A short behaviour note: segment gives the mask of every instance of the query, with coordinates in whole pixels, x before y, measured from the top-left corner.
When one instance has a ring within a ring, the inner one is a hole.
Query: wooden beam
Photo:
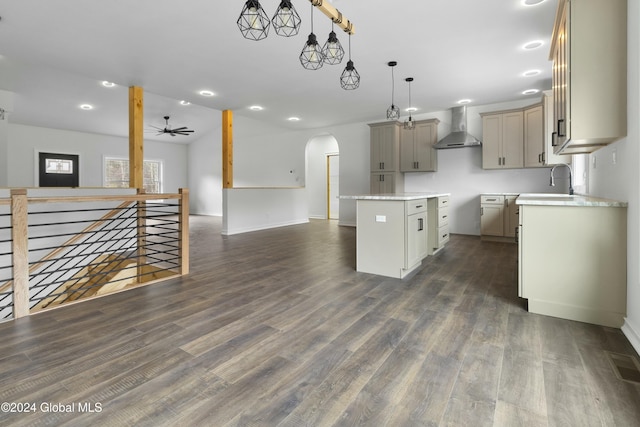
[[[350,35],[355,34],[355,29],[353,23],[345,17],[332,5],[328,1],[324,0],[309,0],[310,2],[337,25]]]
[[[129,88],[129,188],[143,188],[143,153],[144,149],[143,126],[143,89],[140,87],[133,86]]]
[[[233,188],[233,112],[230,110],[223,110],[222,114],[222,174],[223,188]]]
[[[11,220],[13,275],[13,305],[14,318],[24,317],[29,315],[29,272],[28,249],[28,212],[27,189],[11,189]]]

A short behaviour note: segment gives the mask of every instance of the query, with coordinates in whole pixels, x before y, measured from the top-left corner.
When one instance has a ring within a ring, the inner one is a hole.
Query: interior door
[[[54,153],[49,153],[39,152],[39,187],[79,187],[79,156],[66,154]]]

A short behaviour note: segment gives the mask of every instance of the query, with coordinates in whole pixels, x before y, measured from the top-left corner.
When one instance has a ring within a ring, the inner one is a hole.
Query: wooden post
[[[233,188],[233,112],[230,110],[223,110],[222,114],[222,176],[223,188]]]
[[[137,201],[137,226],[136,230],[137,238],[137,275],[136,279],[137,283],[143,283],[143,274],[145,270],[146,260],[146,201]],[[137,188],[137,195],[144,195],[146,191],[142,188]]]
[[[29,276],[28,253],[28,214],[27,189],[11,189],[11,196],[12,249],[13,265],[13,304],[14,318],[24,317],[29,315]]]
[[[143,188],[143,149],[144,145],[143,132],[143,88],[133,86],[129,88],[129,188]]]
[[[189,274],[189,264],[190,260],[189,253],[189,190],[182,188],[178,190],[181,195],[179,209],[179,249],[181,269],[180,274],[185,275]]]

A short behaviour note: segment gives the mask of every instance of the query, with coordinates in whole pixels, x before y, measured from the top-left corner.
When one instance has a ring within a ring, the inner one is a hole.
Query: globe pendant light
[[[357,70],[355,69],[353,61],[351,59],[351,34],[349,34],[349,59],[346,66],[341,75],[340,80],[341,87],[346,90],[353,90],[358,88],[360,83],[360,76]]]
[[[387,110],[387,119],[393,120],[397,120],[400,116],[400,112],[398,107],[394,103],[394,77],[393,68],[397,65],[397,61],[390,61],[387,65],[391,68],[392,82],[392,99],[391,106]]]
[[[271,21],[275,31],[279,35],[285,37],[290,37],[298,34],[300,27],[301,19],[290,0],[282,0]]]
[[[318,44],[316,36],[313,32],[313,2],[311,5],[311,31],[300,55],[299,58],[302,65],[305,69],[316,70],[322,67],[324,62],[324,56],[322,53],[320,45]]]
[[[268,36],[270,21],[264,10],[258,0],[247,0],[237,21],[237,24],[243,36],[247,39],[256,41],[264,39]]]
[[[328,39],[322,49],[322,52],[324,56],[324,62],[331,65],[335,65],[341,63],[343,59],[345,53],[343,47],[338,39],[336,34],[333,30],[333,20],[332,22],[332,30],[329,35]]]
[[[414,110],[411,107],[411,83],[414,79],[411,77],[405,79],[406,83],[407,81],[409,85],[409,106],[408,110],[410,114],[409,113],[409,118],[404,123],[404,129],[408,129],[409,130],[414,128],[414,123],[412,120],[411,112]]]

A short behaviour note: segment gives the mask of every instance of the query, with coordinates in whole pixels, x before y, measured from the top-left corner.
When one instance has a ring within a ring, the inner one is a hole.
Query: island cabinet
[[[439,196],[427,200],[428,212],[428,251],[429,255],[435,254],[444,248],[450,237],[449,228],[449,196]]]
[[[554,152],[566,154],[588,153],[626,136],[627,122],[627,0],[604,1],[600,0],[559,0],[552,38],[550,58],[553,62],[552,81],[554,104],[553,137]]]
[[[423,258],[427,256],[427,198],[412,200],[357,200],[357,246],[356,267],[357,271],[371,273],[391,277],[402,278],[419,266]]]
[[[371,194],[394,193],[402,192],[404,188],[404,177],[400,170],[399,148],[400,138],[400,124],[396,122],[369,123],[370,129],[370,170],[371,174],[370,185]]]
[[[482,153],[483,169],[489,169],[516,168],[523,168],[524,164],[524,152],[523,111],[521,110],[513,111],[485,113],[482,114],[483,136]]]
[[[422,172],[437,171],[437,151],[433,146],[437,141],[437,131],[438,119],[415,121],[413,128],[410,129],[400,128],[400,170],[403,172]]]
[[[579,196],[572,197],[557,195],[546,200],[538,195],[521,194],[517,201],[519,206],[518,277],[518,293],[520,297],[528,299],[528,310],[534,313],[618,328],[623,325],[626,312],[627,278],[626,259],[626,204]]]

